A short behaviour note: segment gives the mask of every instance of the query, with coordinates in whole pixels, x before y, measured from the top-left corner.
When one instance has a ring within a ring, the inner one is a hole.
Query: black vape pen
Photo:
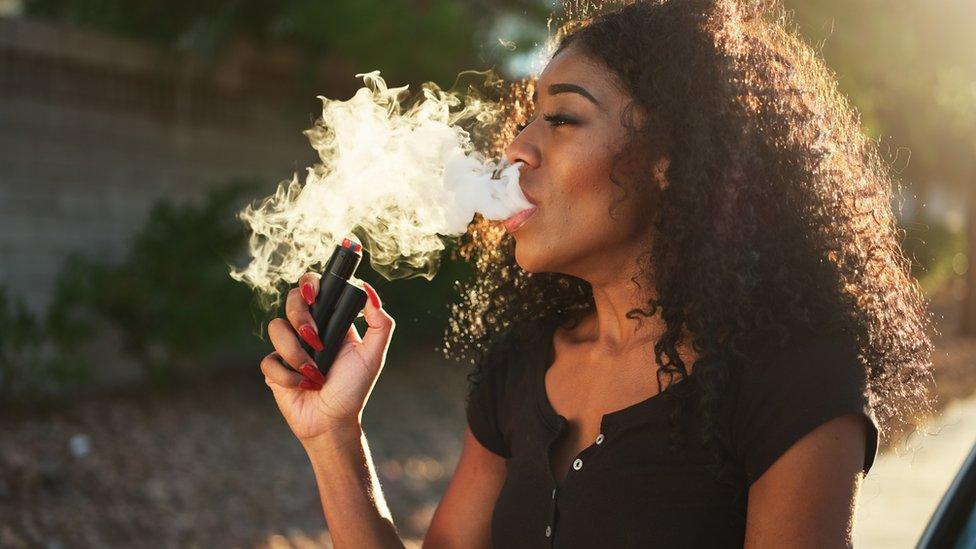
[[[337,245],[322,274],[317,298],[310,310],[323,345],[323,350],[318,352],[300,338],[303,347],[313,359],[321,373],[325,375],[332,364],[352,323],[366,304],[367,296],[365,291],[349,282],[349,278],[353,275],[362,258],[361,251],[362,245],[347,238],[343,240],[341,245]]]

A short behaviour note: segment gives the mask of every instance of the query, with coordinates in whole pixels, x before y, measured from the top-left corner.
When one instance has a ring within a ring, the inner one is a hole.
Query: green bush
[[[135,237],[130,251],[119,264],[107,265],[76,254],[69,258],[56,286],[53,302],[47,319],[55,345],[63,349],[74,347],[94,334],[83,329],[95,320],[113,328],[121,339],[121,350],[144,368],[152,383],[169,384],[182,378],[193,369],[205,366],[216,358],[230,353],[242,357],[258,353],[265,345],[255,336],[250,290],[228,277],[228,267],[244,249],[247,235],[234,215],[251,186],[241,181],[210,191],[200,204],[175,205],[166,199],[153,206],[145,224]]]
[[[68,390],[82,386],[90,380],[90,364],[79,357],[67,357],[59,353],[60,349],[51,349],[48,342],[49,329],[30,312],[21,298],[10,296],[6,288],[0,287],[0,402],[5,406],[21,406],[27,403],[42,405]],[[73,337],[69,332],[65,332],[68,338]]]

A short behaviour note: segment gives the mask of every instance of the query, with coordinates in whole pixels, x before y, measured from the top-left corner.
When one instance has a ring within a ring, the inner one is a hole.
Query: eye
[[[550,123],[551,126],[556,127],[567,124],[576,124],[577,120],[573,118],[562,113],[558,113],[547,114],[543,115],[543,119]]]
[[[547,114],[543,115],[543,119],[550,123],[551,127],[556,127],[569,124],[577,124],[580,122],[571,116],[556,112],[558,113]],[[516,133],[520,133],[533,121],[531,120],[525,123],[520,123],[515,125]]]

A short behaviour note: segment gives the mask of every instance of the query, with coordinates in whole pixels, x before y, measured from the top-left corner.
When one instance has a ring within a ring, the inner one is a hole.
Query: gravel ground
[[[0,420],[0,547],[331,547],[308,458],[282,418],[256,364],[253,369],[226,374],[168,394],[132,394],[92,399],[70,410],[46,416]],[[459,456],[464,425],[463,408],[466,370],[451,363],[428,359],[425,363],[410,362],[410,375],[387,363],[364,415],[364,427],[387,501],[403,538],[417,547]]]
[[[58,413],[0,417],[0,547],[331,547],[308,459],[280,416],[255,362],[170,392],[132,392],[88,399]],[[398,357],[393,353],[370,399],[364,417],[364,426],[387,501],[407,546],[417,548],[458,459],[464,426],[463,402],[467,368],[432,357]],[[939,341],[935,357],[941,409],[954,400],[968,400],[976,389],[976,340],[955,338],[950,334]],[[873,483],[861,508],[861,516],[885,516],[885,493],[896,493]],[[933,502],[919,499],[917,513],[927,517]],[[944,464],[932,459],[932,467],[950,467],[957,456],[946,455]],[[897,475],[912,475],[918,469],[909,469]]]

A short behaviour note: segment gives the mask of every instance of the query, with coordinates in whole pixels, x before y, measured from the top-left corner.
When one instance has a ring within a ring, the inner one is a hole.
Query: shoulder
[[[741,365],[738,398],[740,404],[745,404],[759,396],[767,397],[780,394],[805,395],[835,395],[864,396],[867,390],[867,370],[861,358],[861,353],[853,338],[839,331],[820,333],[798,332],[791,336],[788,342],[761,353],[756,353],[751,360]]]
[[[466,407],[467,420],[473,435],[484,447],[505,458],[511,457],[510,436],[511,427],[519,414],[511,408],[521,399],[518,394],[519,386],[526,373],[536,367],[540,345],[535,330],[521,331],[517,329],[509,329],[498,334],[483,352],[471,376]]]
[[[847,415],[861,416],[868,426],[867,449],[864,461],[864,471],[869,470],[877,451],[878,425],[871,407],[866,370],[855,342],[840,331],[820,334],[801,333],[792,338],[790,343],[748,364],[743,365],[734,401],[732,420],[732,441],[750,482],[755,481],[777,458],[808,433],[831,420]]]
[[[512,327],[498,333],[491,342],[487,344],[470,377],[469,394],[479,390],[479,385],[488,384],[486,388],[498,398],[511,386],[516,385],[535,364],[539,360],[543,360],[552,343],[552,334],[550,325],[531,325],[527,327]]]
[[[786,356],[808,355],[815,360],[833,360],[843,368],[850,366],[853,371],[863,373],[864,369],[860,359],[861,352],[854,335],[842,330],[813,333],[801,332],[794,336],[792,348],[785,349]]]

